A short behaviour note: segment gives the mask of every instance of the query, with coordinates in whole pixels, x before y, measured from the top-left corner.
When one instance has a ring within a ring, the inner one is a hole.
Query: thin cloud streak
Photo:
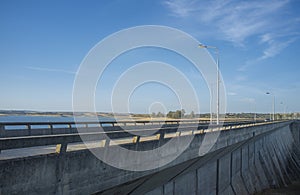
[[[294,37],[286,41],[279,42],[274,39],[269,39],[269,38],[265,36],[261,39],[265,39],[264,40],[268,46],[265,50],[264,48],[263,54],[259,57],[258,58],[246,61],[246,63],[238,68],[238,72],[239,71],[243,72],[248,70],[251,67],[255,65],[259,62],[266,59],[274,57],[279,54],[283,50],[298,39],[298,37]]]
[[[188,20],[196,20],[199,24],[206,25],[207,30],[211,31],[211,36],[231,42],[235,45],[241,47],[245,47],[245,41],[251,38],[263,47],[262,51],[262,55],[254,59],[250,60],[239,69],[244,70],[251,65],[251,62],[255,62],[273,57],[279,54],[284,49],[294,42],[299,36],[298,29],[300,18],[295,18],[292,20],[286,20],[285,16],[289,11],[290,0],[258,0],[249,1],[227,0],[202,1],[176,0],[168,0],[164,3],[173,15],[184,18]]]
[[[68,74],[76,74],[76,72],[67,70],[59,69],[46,68],[40,67],[28,66],[25,68],[36,71],[51,72],[67,73]]]
[[[175,0],[171,1],[164,1],[166,2],[162,3],[171,9],[173,14],[172,15],[176,17],[187,17],[191,12],[195,11],[193,6],[194,2],[195,1],[186,1],[178,0]]]
[[[163,3],[168,7],[171,12],[178,17],[184,17],[197,18],[201,23],[205,23],[206,25],[215,27],[222,36],[222,39],[241,45],[245,39],[251,36],[263,33],[270,29],[274,29],[275,25],[281,25],[276,23],[273,16],[276,15],[275,11],[279,11],[290,2],[287,0],[280,0],[250,1],[222,0],[208,1],[168,0]]]
[[[269,43],[268,42],[269,46],[268,48],[264,50],[263,54],[264,55],[260,57],[259,60],[262,60],[273,57],[280,53],[281,51],[287,47],[297,39],[295,38],[291,38],[293,39],[286,40],[288,41],[280,42],[273,41]]]

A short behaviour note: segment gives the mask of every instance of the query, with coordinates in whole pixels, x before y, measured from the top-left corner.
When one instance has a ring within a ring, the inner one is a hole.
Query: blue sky
[[[204,0],[196,1],[187,0],[175,1],[168,0],[156,1],[139,0],[79,1],[45,1],[31,0],[21,1],[1,0],[0,5],[0,68],[0,86],[1,94],[0,109],[21,109],[51,111],[67,111],[72,110],[72,93],[74,78],[81,62],[93,46],[109,35],[123,29],[140,25],[164,25],[176,28],[190,34],[200,42],[218,47],[220,51],[220,70],[223,77],[227,95],[227,112],[270,112],[272,107],[272,97],[265,94],[268,90],[276,96],[276,111],[300,112],[300,82],[299,78],[300,70],[299,62],[300,40],[300,0],[263,0],[257,1],[219,0],[208,1]],[[116,78],[127,68],[132,64],[153,59],[168,62],[189,76],[192,83],[201,83],[195,87],[201,103],[201,112],[209,112],[209,95],[203,79],[197,75],[193,75],[193,69],[184,68],[188,62],[167,51],[161,52],[154,49],[134,51],[114,62],[100,83],[96,93],[98,98],[96,103],[98,111],[110,111],[110,105],[109,94]],[[155,104],[151,111],[163,111],[162,107],[154,103],[158,101],[165,102],[165,110],[176,109],[178,102],[172,91],[156,84],[148,84],[137,89],[132,96],[131,112],[149,112],[149,105]],[[120,63],[127,64],[120,68]],[[186,108],[189,113],[192,107]]]

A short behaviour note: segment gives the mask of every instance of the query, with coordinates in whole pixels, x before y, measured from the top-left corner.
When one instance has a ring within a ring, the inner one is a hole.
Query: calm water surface
[[[11,115],[9,116],[0,116],[0,122],[73,122],[74,120],[74,118],[69,116],[29,116],[23,115],[25,116],[19,115]],[[115,121],[115,119],[114,118],[104,117],[99,117],[99,121]],[[78,120],[83,121],[93,121],[94,119],[90,117],[79,117],[80,119]]]

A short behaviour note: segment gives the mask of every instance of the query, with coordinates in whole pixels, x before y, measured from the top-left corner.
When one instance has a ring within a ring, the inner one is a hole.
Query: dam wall
[[[167,165],[149,171],[131,171],[116,168],[105,163],[97,158],[88,150],[78,150],[57,154],[53,153],[12,159],[0,160],[0,194],[90,194],[94,193],[105,194],[141,194],[145,193],[156,194],[252,194],[267,188],[284,186],[299,177],[299,168],[298,151],[300,123],[291,121],[281,122],[224,129],[220,132],[214,131],[197,133],[193,131],[193,140],[181,155]],[[128,149],[135,150],[150,150],[167,143],[170,138],[163,137],[159,139],[142,142],[136,142],[122,145]],[[138,159],[137,163],[159,163],[173,153],[177,153],[181,146],[179,141],[185,139],[192,135],[182,133],[181,137],[177,135],[178,145],[174,148],[159,155],[157,159],[149,158]],[[215,143],[208,153],[204,154],[199,153],[199,148],[210,147],[203,142],[206,135],[212,134],[220,133]],[[0,149],[8,148],[9,142],[3,142]],[[107,149],[103,146],[102,150]],[[9,138],[0,138],[4,140]]]
[[[300,139],[299,135],[300,126],[300,122],[294,122],[289,125],[283,126],[261,134],[248,139],[214,151],[203,156],[192,159],[185,162],[164,170],[125,184],[103,191],[98,194],[107,194],[121,192],[131,186],[135,186],[129,190],[130,194],[226,194],[254,194],[270,188],[278,188],[286,186],[292,182],[300,179],[299,143]],[[140,183],[141,179],[144,182]]]

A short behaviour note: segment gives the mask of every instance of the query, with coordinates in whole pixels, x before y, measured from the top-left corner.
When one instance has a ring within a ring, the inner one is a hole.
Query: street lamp
[[[256,124],[256,117],[257,119],[256,112],[256,102],[254,100],[254,121]]]
[[[274,122],[275,118],[275,95],[270,93],[271,92],[266,92],[267,95],[273,95],[273,115],[272,119]]]
[[[220,83],[219,74],[219,49],[217,47],[205,45],[203,44],[199,44],[198,47],[201,48],[211,49],[215,49],[217,60],[216,58],[217,64],[217,125],[219,125],[219,81]]]
[[[282,111],[283,115],[282,113],[282,119],[285,119],[286,113],[286,107],[285,103],[282,102],[280,103],[283,107],[283,113]]]

